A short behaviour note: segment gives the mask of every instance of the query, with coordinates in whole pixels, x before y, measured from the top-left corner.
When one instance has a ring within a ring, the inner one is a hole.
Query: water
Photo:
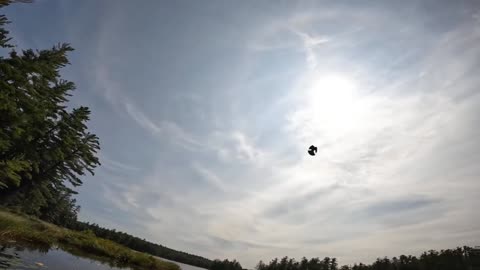
[[[116,265],[106,258],[91,255],[75,249],[65,248],[67,251],[57,248],[48,248],[35,246],[33,247],[22,247],[3,244],[0,244],[0,269],[14,269],[23,270],[38,269],[61,270],[67,269],[90,270],[118,270],[120,269],[127,270],[132,268],[121,267]],[[206,269],[181,263],[158,257],[156,257],[162,260],[172,262],[180,266],[181,270],[206,270]]]
[[[35,269],[44,269],[55,270],[74,269],[94,270],[131,269],[129,268],[119,268],[106,261],[98,261],[99,258],[95,259],[88,258],[72,254],[57,248],[49,249],[29,248],[9,247],[5,247],[0,248],[0,269],[16,269],[20,270]]]
[[[162,260],[172,262],[178,265],[179,265],[182,270],[206,270],[206,269],[190,265],[184,264],[179,262],[173,261],[159,257],[156,258],[158,258]],[[153,256],[155,257],[157,256]]]

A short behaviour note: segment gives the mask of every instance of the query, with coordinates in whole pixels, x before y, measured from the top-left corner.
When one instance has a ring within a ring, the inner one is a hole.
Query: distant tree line
[[[227,259],[226,259],[222,261],[220,260],[214,260],[211,264],[209,270],[243,270],[242,267],[239,262],[235,260],[231,261],[230,261]]]
[[[179,262],[213,270],[242,270],[241,264],[234,260],[210,260],[202,257],[171,249],[130,235],[126,233],[104,228],[97,225],[78,221],[77,215],[80,208],[73,196],[77,193],[74,189],[82,184],[81,177],[87,173],[93,174],[95,168],[100,165],[96,153],[100,149],[98,136],[89,132],[86,124],[89,120],[90,110],[86,107],[71,108],[67,105],[75,86],[72,82],[61,79],[59,70],[69,64],[66,54],[74,49],[69,44],[60,44],[50,49],[37,51],[31,50],[16,51],[10,43],[9,32],[3,27],[9,22],[4,15],[0,15],[0,62],[0,205],[15,209],[61,226],[80,231],[91,231],[100,237],[106,238],[135,250]],[[287,257],[273,260],[267,264],[260,261],[255,270],[464,270],[471,269],[472,262],[479,259],[471,256],[471,248],[465,247],[451,250],[431,251],[425,252],[419,257],[402,255],[394,258],[379,258],[370,265],[360,264],[339,267],[336,259],[327,257],[322,260],[318,258],[295,260]],[[11,1],[7,0],[0,0],[0,7],[16,2],[31,2],[27,0]]]
[[[75,230],[84,231],[89,230],[93,232],[96,236],[111,240],[137,251],[144,252],[152,255],[179,262],[208,269],[212,263],[212,261],[203,257],[202,257],[184,252],[171,249],[167,247],[157,244],[148,241],[114,229],[109,229],[103,228],[95,224],[91,224],[87,222],[75,222],[74,224],[68,227]]]
[[[91,111],[85,106],[74,108],[68,105],[69,99],[75,89],[74,83],[61,78],[59,70],[69,64],[67,53],[74,49],[68,44],[60,44],[48,50],[26,50],[18,51],[10,44],[9,31],[4,27],[9,22],[4,15],[0,15],[0,80],[0,205],[34,216],[55,224],[77,230],[91,230],[97,235],[114,241],[136,250],[180,262],[206,268],[210,266],[211,261],[205,258],[174,250],[124,233],[102,228],[95,224],[84,223],[77,220],[77,215],[80,209],[73,196],[77,193],[74,189],[82,184],[81,177],[88,173],[93,174],[95,168],[100,164],[96,153],[100,149],[98,137],[88,131],[87,124]],[[0,8],[15,2],[32,2],[27,0],[0,0]]]
[[[462,248],[450,249],[438,251],[431,250],[427,252],[423,252],[419,257],[402,255],[398,257],[394,257],[390,259],[386,257],[378,259],[370,264],[365,264],[361,263],[350,265],[346,265],[339,267],[336,259],[327,257],[322,260],[318,258],[312,258],[309,260],[304,257],[299,262],[291,258],[285,257],[279,260],[276,258],[267,264],[261,261],[258,264],[255,269],[258,270],[469,270],[480,269],[480,255],[474,255],[472,248],[466,246]]]

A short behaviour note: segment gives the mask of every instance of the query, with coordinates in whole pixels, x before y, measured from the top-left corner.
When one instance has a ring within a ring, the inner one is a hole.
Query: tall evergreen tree
[[[73,201],[70,196],[75,193],[73,188],[82,184],[80,177],[87,172],[93,174],[94,168],[100,164],[96,154],[99,149],[99,142],[97,136],[89,132],[86,125],[89,119],[90,112],[88,107],[68,108],[68,99],[76,86],[71,82],[61,79],[60,70],[68,64],[67,53],[74,49],[68,44],[59,44],[48,50],[24,50],[20,53],[12,49],[6,57],[0,57],[0,202],[7,205],[15,205],[28,213],[40,216],[49,208],[67,205]],[[8,22],[5,16],[0,16],[0,46],[4,49],[10,49],[8,32],[4,27]],[[1,7],[13,1],[1,1]],[[63,201],[65,205],[53,203],[55,201]],[[69,207],[74,212],[75,208]]]

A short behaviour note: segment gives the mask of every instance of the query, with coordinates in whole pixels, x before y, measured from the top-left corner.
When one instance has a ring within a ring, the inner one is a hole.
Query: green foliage
[[[85,124],[89,119],[90,111],[85,107],[81,107],[68,111],[66,103],[75,85],[71,82],[65,81],[59,78],[59,69],[69,63],[65,54],[73,49],[67,44],[61,44],[50,49],[37,52],[30,50],[23,51],[22,56],[12,51],[9,58],[0,59],[0,126],[0,159],[5,162],[5,166],[10,172],[5,169],[0,172],[0,178],[4,184],[12,188],[17,188],[22,185],[31,185],[36,182],[53,181],[60,183],[67,181],[74,186],[80,185],[81,181],[78,176],[83,175],[85,171],[92,173],[94,169],[99,163],[95,155],[99,148],[98,137],[88,132]],[[12,187],[10,182],[19,183]],[[13,162],[16,166],[6,166]]]
[[[89,120],[90,111],[87,107],[69,108],[68,102],[75,85],[71,82],[61,79],[59,70],[69,64],[67,54],[74,49],[68,44],[58,44],[50,49],[37,51],[31,50],[16,51],[12,50],[4,57],[0,57],[0,203],[20,210],[57,224],[70,225],[75,222],[79,208],[71,195],[77,193],[72,189],[82,184],[80,177],[86,173],[93,174],[95,167],[100,164],[96,154],[99,149],[98,137],[88,131],[86,124]],[[0,47],[10,49],[8,31],[3,27],[9,22],[5,16],[0,16]],[[4,6],[16,1],[0,1],[0,7]]]
[[[76,85],[60,78],[60,69],[69,64],[66,54],[74,49],[69,44],[60,44],[48,50],[26,50],[19,52],[12,50],[7,57],[0,57],[0,203],[9,207],[52,223],[82,231],[88,229],[98,236],[106,238],[141,252],[146,252],[169,259],[207,268],[211,264],[208,259],[170,249],[123,233],[105,229],[93,225],[76,222],[79,208],[72,196],[76,192],[72,189],[82,184],[80,177],[86,173],[92,174],[96,166],[100,164],[96,154],[99,149],[99,142],[96,136],[88,132],[86,124],[89,120],[90,110],[86,107],[68,109],[68,100]],[[0,47],[10,48],[7,30],[2,27],[8,22],[5,16],[0,16]],[[65,241],[70,240],[95,252],[100,252],[96,242],[74,237],[73,240],[67,237]],[[0,7],[13,2],[0,0]],[[120,251],[118,260],[126,260]],[[151,260],[143,258],[144,262]]]
[[[31,3],[34,1],[32,0],[0,0],[0,8],[8,5],[12,3]]]
[[[69,44],[59,44],[48,50],[26,50],[19,52],[12,50],[7,57],[0,57],[0,203],[6,206],[55,224],[80,230],[89,229],[98,235],[140,251],[199,266],[208,267],[210,261],[204,258],[166,248],[126,234],[108,230],[76,222],[79,208],[72,196],[75,192],[73,188],[82,185],[80,177],[86,173],[93,174],[93,170],[100,164],[96,154],[99,149],[99,142],[97,136],[88,132],[86,124],[89,120],[90,111],[87,107],[69,108],[68,103],[71,92],[76,88],[73,83],[60,78],[60,69],[69,64],[67,54],[73,50]],[[105,249],[97,245],[97,241],[93,241],[94,236],[85,234],[85,237],[65,237],[63,240],[98,253]],[[0,47],[10,49],[8,32],[3,26],[9,22],[5,16],[0,16]],[[138,262],[151,263],[155,261],[149,258],[135,257]],[[120,261],[126,261],[125,252],[114,252]],[[0,0],[0,7],[17,1]]]
[[[71,248],[75,248],[92,254],[109,258],[117,264],[122,265],[137,266],[141,269],[181,270],[176,264],[159,260],[143,253],[133,251],[123,246],[108,240],[96,237],[92,231],[85,231],[83,232],[73,231],[50,224],[37,219],[11,213],[4,211],[0,211],[0,241],[13,240],[32,243],[43,246],[49,246],[61,244],[67,249]]]
[[[80,177],[87,173],[93,174],[95,168],[100,164],[96,154],[99,149],[99,138],[88,131],[86,124],[89,120],[90,111],[87,107],[69,108],[68,103],[71,92],[76,89],[73,83],[60,78],[60,69],[69,64],[67,54],[74,49],[68,44],[58,44],[50,49],[37,51],[31,50],[15,51],[10,43],[9,32],[3,27],[10,22],[4,15],[0,15],[0,48],[10,50],[6,57],[0,57],[0,203],[24,213],[32,215],[55,224],[77,230],[72,231],[26,216],[0,211],[0,240],[26,241],[44,245],[63,244],[98,255],[108,257],[121,264],[128,264],[150,269],[179,270],[178,266],[172,263],[160,261],[145,253],[184,263],[214,270],[243,270],[238,261],[220,260],[211,261],[205,258],[174,250],[124,233],[77,221],[78,206],[72,195],[75,194],[74,188],[82,184]],[[431,251],[425,252],[419,257],[402,255],[397,258],[379,258],[370,265],[360,264],[339,267],[336,258],[303,258],[298,262],[290,258],[275,259],[267,264],[260,261],[255,270],[456,270],[471,269],[470,247],[464,247],[451,250]],[[28,0],[0,0],[0,8],[15,2],[31,2]],[[139,252],[132,251],[128,247]]]
[[[213,262],[210,260],[202,257],[171,249],[167,247],[147,241],[123,232],[117,231],[114,229],[109,229],[103,228],[97,225],[83,222],[77,222],[67,228],[79,231],[92,231],[96,236],[110,240],[137,251],[146,253],[167,259],[179,262],[204,268],[209,268]]]
[[[470,255],[472,248],[467,247],[453,249],[441,250],[440,252],[432,250],[424,253],[419,257],[402,255],[398,258],[395,257],[391,259],[385,257],[379,258],[369,266],[362,263],[356,264],[352,266],[344,265],[339,268],[336,259],[327,257],[322,260],[315,258],[308,260],[304,258],[299,262],[287,257],[282,258],[280,261],[276,258],[267,264],[260,261],[255,270],[338,270],[336,269],[345,270],[467,270],[471,269],[472,264]],[[221,268],[210,270],[223,270]]]
[[[0,160],[0,172],[2,172],[2,181],[0,181],[0,189],[6,189],[11,186],[16,187],[20,186],[21,178],[20,172],[25,172],[30,170],[30,163],[26,161],[16,158],[9,160]]]
[[[53,244],[53,240],[58,233],[58,231],[53,229],[47,224],[37,220],[4,211],[0,211],[0,241],[11,240],[15,240],[21,242],[33,242],[38,245],[44,245],[49,246]]]
[[[7,43],[10,41],[10,38],[8,38],[9,31],[8,31],[2,27],[8,23],[9,23],[7,19],[4,15],[0,15],[0,47],[5,48],[10,48],[13,46]],[[2,5],[0,1],[0,3],[0,8]]]
[[[222,261],[217,259],[212,262],[209,268],[209,270],[242,270],[242,267],[239,262],[235,261],[237,260],[230,261],[226,259]]]

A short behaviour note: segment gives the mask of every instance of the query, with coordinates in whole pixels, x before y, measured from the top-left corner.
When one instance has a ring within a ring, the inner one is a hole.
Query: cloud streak
[[[78,49],[82,65],[72,72],[73,80],[93,82],[90,91],[80,91],[77,99],[93,103],[95,130],[108,147],[102,149],[102,166],[94,178],[89,178],[80,192],[83,218],[126,230],[173,248],[212,258],[236,258],[246,267],[253,267],[260,259],[267,261],[274,257],[330,256],[339,258],[341,263],[364,262],[386,255],[391,256],[462,245],[475,245],[472,240],[480,238],[480,220],[471,206],[480,203],[478,197],[480,100],[478,71],[480,63],[478,5],[465,1],[466,10],[445,0],[432,5],[421,1],[359,5],[355,3],[303,3],[268,8],[237,3],[214,8],[203,3],[187,7],[178,4],[152,3],[134,4],[120,1],[114,7],[106,5],[104,16],[94,18],[100,26],[96,32],[84,26],[85,10],[73,4],[64,6],[62,12],[76,14],[66,30]],[[305,153],[310,144],[318,145],[319,153],[313,158]],[[81,53],[92,46],[95,54]],[[85,8],[96,4],[87,0]],[[46,42],[31,32],[32,38]],[[42,21],[45,30],[52,26]],[[30,31],[27,27],[14,31]]]

